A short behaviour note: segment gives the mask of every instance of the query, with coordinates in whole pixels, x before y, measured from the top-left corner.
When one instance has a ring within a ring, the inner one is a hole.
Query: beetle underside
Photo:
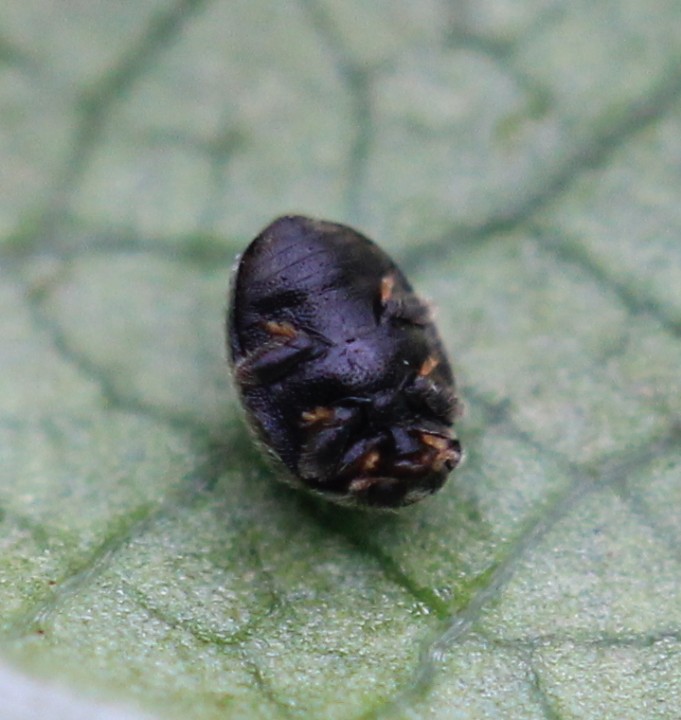
[[[228,333],[235,378],[250,419],[264,443],[286,466],[299,485],[340,503],[379,507],[395,507],[411,504],[438,490],[461,458],[461,448],[451,429],[458,409],[452,373],[426,304],[421,301],[392,260],[367,238],[344,226],[298,217],[283,217],[273,223],[249,245],[236,272]]]

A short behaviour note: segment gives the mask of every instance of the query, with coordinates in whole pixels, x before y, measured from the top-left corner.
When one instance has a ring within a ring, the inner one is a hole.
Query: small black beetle
[[[298,216],[284,216],[271,223],[249,246],[238,261],[234,276],[227,325],[229,353],[236,384],[252,428],[270,451],[288,470],[287,481],[341,503],[387,508],[411,504],[438,490],[461,458],[461,448],[451,429],[458,408],[452,372],[426,305],[417,297],[399,268],[372,241],[347,226]]]

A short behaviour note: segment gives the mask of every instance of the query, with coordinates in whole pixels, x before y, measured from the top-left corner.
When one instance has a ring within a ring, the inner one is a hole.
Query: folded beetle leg
[[[300,363],[321,356],[326,350],[326,345],[318,339],[286,322],[270,322],[264,323],[269,339],[254,351],[237,361],[235,369],[237,381],[245,387],[274,383],[289,375]]]

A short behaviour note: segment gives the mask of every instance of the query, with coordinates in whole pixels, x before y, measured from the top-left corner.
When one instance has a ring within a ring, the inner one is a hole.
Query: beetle
[[[227,322],[228,353],[235,383],[251,429],[286,472],[285,481],[340,503],[379,508],[394,508],[413,503],[439,490],[463,454],[452,427],[459,410],[453,374],[427,305],[420,299],[393,260],[371,240],[348,226],[291,214],[276,219],[257,236],[238,259],[233,276]]]

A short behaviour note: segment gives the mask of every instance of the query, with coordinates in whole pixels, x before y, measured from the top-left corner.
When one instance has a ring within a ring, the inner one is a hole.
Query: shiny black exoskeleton
[[[339,502],[378,507],[395,507],[410,504],[438,490],[461,458],[461,448],[451,429],[457,410],[453,375],[426,305],[417,297],[397,265],[370,240],[347,226],[296,216],[284,216],[271,223],[248,247],[237,263],[228,318],[228,345],[236,383],[250,423],[261,440],[288,471],[288,481]]]

